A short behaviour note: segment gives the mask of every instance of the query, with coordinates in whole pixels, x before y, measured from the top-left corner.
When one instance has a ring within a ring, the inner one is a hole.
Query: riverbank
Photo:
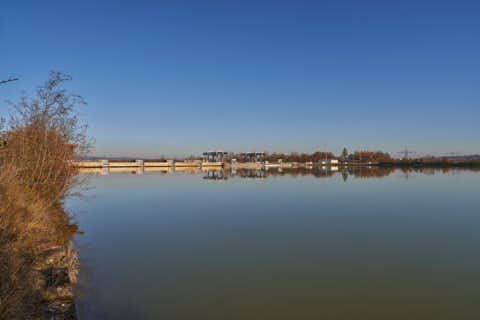
[[[38,289],[43,299],[39,307],[42,309],[43,318],[55,320],[68,319],[73,320],[77,319],[74,298],[73,286],[76,282],[76,275],[78,272],[78,267],[76,251],[72,250],[71,243],[66,246],[55,246],[45,250],[40,254],[43,260],[36,270],[38,277]]]
[[[72,247],[72,237],[77,231],[77,225],[70,223],[70,218],[58,204],[52,205],[46,205],[44,201],[38,199],[34,200],[30,197],[20,193],[17,184],[11,180],[7,179],[0,182],[0,315],[0,319],[10,320],[15,319],[76,319],[73,289],[78,272],[79,266],[76,252]],[[4,171],[0,174],[1,178],[7,178],[10,173]]]
[[[14,196],[15,200],[3,193],[0,197],[2,201],[0,207],[0,319],[10,320],[15,319],[76,319],[73,290],[79,267],[76,251],[72,247],[71,239],[77,231],[76,225],[70,223],[69,216],[59,207],[42,207],[42,203],[24,203],[25,198]],[[0,189],[4,190],[0,182]]]
[[[432,161],[410,160],[403,161],[381,162],[375,165],[382,167],[391,167],[404,168],[413,167],[417,168],[421,167],[428,168],[480,168],[480,161]]]
[[[61,73],[52,72],[44,85],[39,87],[31,98],[27,97],[14,105],[14,112],[8,122],[0,121],[0,227],[0,320],[75,319],[73,288],[78,270],[78,260],[70,242],[79,229],[72,221],[70,214],[64,207],[65,200],[77,193],[83,181],[78,175],[78,170],[71,165],[71,160],[79,157],[88,150],[89,146],[84,127],[78,120],[74,111],[76,104],[82,104],[81,96],[71,95],[59,86],[71,78]]]

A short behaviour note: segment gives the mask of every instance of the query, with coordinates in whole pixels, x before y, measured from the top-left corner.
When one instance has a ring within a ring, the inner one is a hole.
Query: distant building
[[[220,151],[209,151],[203,153],[203,161],[206,162],[223,162],[228,156],[228,152]]]
[[[263,152],[248,152],[246,153],[241,153],[242,158],[243,158],[250,162],[263,162],[265,158],[265,153]]]
[[[326,165],[335,166],[339,164],[339,160],[335,159],[325,159],[327,160],[322,160],[318,163],[325,166]]]

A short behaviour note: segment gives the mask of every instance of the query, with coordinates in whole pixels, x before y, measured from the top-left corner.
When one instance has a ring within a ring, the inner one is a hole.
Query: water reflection
[[[247,169],[224,169],[220,167],[216,168],[180,167],[175,168],[171,167],[125,168],[86,168],[80,169],[80,172],[86,174],[93,174],[106,176],[112,173],[129,173],[139,175],[146,173],[155,172],[167,174],[177,173],[190,174],[204,174],[202,179],[216,181],[220,181],[235,177],[241,178],[260,179],[265,179],[270,177],[287,176],[295,177],[298,176],[312,176],[318,178],[330,178],[336,175],[341,175],[343,181],[347,182],[349,177],[358,178],[381,178],[390,176],[393,172],[398,172],[403,178],[407,180],[416,174],[429,175],[431,176],[437,173],[446,174],[453,174],[465,171],[480,171],[480,169],[471,168],[467,169],[461,168],[424,168],[420,167],[414,168],[403,168],[369,166],[347,167],[330,167],[315,166],[311,167],[283,168]]]
[[[208,180],[215,180],[213,181],[222,180],[227,180],[229,176],[228,177],[227,171],[223,170],[208,170],[204,176],[203,175],[203,179]]]
[[[314,167],[259,170],[203,170],[196,169],[164,170],[112,170],[102,177],[102,171],[92,171],[91,200],[84,207],[87,214],[78,216],[79,228],[86,233],[76,238],[82,259],[88,264],[88,279],[81,272],[81,283],[89,289],[78,300],[80,319],[306,319],[425,319],[479,319],[480,313],[475,304],[480,294],[480,251],[478,188],[480,184],[480,175],[473,171],[454,169],[400,169],[373,167],[331,168]]]

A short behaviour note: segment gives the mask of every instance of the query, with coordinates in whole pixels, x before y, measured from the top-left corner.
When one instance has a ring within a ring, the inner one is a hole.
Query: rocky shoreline
[[[76,251],[72,249],[71,243],[65,246],[53,246],[39,252],[39,257],[38,264],[34,267],[37,280],[36,286],[42,298],[41,304],[39,307],[42,318],[50,320],[61,320],[66,319],[73,320],[77,319],[74,299],[73,286],[77,282],[76,278],[78,271],[78,260]]]

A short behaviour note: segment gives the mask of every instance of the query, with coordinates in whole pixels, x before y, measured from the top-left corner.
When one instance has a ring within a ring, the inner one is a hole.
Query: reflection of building
[[[207,170],[205,177],[204,175],[203,179],[210,180],[226,180],[228,179],[227,172],[223,170],[209,170],[208,172]]]
[[[107,175],[111,173],[128,173],[140,175],[144,173],[146,174],[153,173],[174,173],[195,174],[204,173],[203,179],[208,180],[216,180],[220,181],[229,179],[231,177],[255,179],[264,179],[270,176],[305,176],[312,175],[317,178],[328,178],[338,174],[342,176],[345,181],[351,176],[357,178],[379,178],[387,176],[397,169],[390,167],[368,167],[364,166],[352,167],[324,166],[315,166],[311,168],[306,167],[288,168],[273,167],[271,168],[237,168],[225,169],[222,167],[158,167],[114,167],[80,168],[78,172],[86,174],[96,174]],[[426,174],[433,174],[432,169],[419,169],[414,172],[422,172]],[[404,168],[405,178],[412,169]]]
[[[321,165],[338,166],[339,162],[337,159],[324,159],[326,160],[321,160],[320,163]]]
[[[241,170],[237,170],[237,176],[243,178],[263,179],[265,179],[266,175],[266,171],[261,169],[239,169]]]

